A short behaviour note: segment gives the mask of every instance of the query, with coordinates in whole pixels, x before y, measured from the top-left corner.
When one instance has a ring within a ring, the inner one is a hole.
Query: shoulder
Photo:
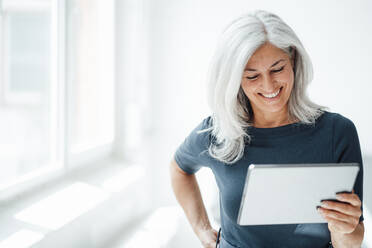
[[[212,116],[208,116],[206,117],[200,121],[198,125],[193,129],[192,134],[200,136],[206,136],[211,133],[213,119]]]
[[[210,139],[210,135],[212,130],[212,126],[213,120],[212,116],[208,116],[204,118],[193,131],[192,134],[195,135],[197,140],[206,145]]]
[[[359,139],[357,129],[355,125],[351,119],[339,113],[335,113],[329,112],[327,114],[327,119],[328,118],[332,126],[332,134],[333,146],[334,146],[337,153],[338,148],[342,150],[346,147],[351,146],[359,147]]]
[[[333,153],[334,159],[337,163],[344,162],[346,163],[351,162],[357,162],[362,166],[361,151],[360,144],[357,130],[352,120],[339,113],[332,113],[333,127],[332,135]]]
[[[345,131],[353,129],[353,130],[356,129],[354,124],[352,120],[345,116],[339,113],[324,111],[323,115],[323,119],[330,125],[332,125],[332,127],[336,132]]]
[[[207,147],[209,143],[212,126],[212,118],[211,116],[207,116],[198,123],[196,127],[194,126],[193,130],[191,132],[186,139],[186,142],[191,145],[196,147],[205,148],[206,145]]]

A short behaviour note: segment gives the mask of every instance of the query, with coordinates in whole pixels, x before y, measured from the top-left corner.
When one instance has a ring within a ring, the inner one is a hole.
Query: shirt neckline
[[[309,128],[316,126],[320,124],[323,117],[326,113],[326,111],[323,112],[315,121],[315,123],[311,123],[311,124],[299,122],[288,124],[282,126],[266,128],[259,128],[252,126],[251,126],[247,128],[248,134],[253,136],[256,138],[268,138],[286,136],[293,134],[295,134]]]

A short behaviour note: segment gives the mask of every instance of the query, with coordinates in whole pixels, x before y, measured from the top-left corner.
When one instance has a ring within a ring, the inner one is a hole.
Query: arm
[[[215,247],[217,236],[217,232],[212,228],[210,223],[208,217],[201,195],[200,190],[196,178],[194,174],[189,174],[183,171],[178,165],[174,159],[171,160],[169,171],[170,169],[171,182],[172,188],[178,202],[183,209],[188,220],[191,225],[194,232],[198,237],[202,243],[204,247]]]
[[[360,168],[351,194],[343,194],[339,200],[345,203],[331,203],[331,209],[325,211],[328,216],[328,225],[331,235],[333,246],[337,248],[348,247],[360,247],[364,237],[363,212],[363,160],[357,130],[353,122],[349,119],[338,114],[334,116],[333,131],[333,141],[334,161],[338,163],[345,163],[356,162],[359,164]]]

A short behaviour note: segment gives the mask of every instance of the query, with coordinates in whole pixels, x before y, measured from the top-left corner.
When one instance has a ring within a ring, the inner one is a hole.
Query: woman
[[[360,247],[364,234],[362,209],[363,179],[363,166],[358,135],[353,122],[340,114],[328,112],[325,107],[313,103],[306,95],[306,89],[312,78],[312,64],[303,46],[293,30],[277,16],[265,11],[260,10],[242,16],[235,20],[224,30],[213,59],[209,73],[209,103],[213,114],[204,119],[192,132],[178,148],[171,163],[170,170],[173,190],[191,225],[204,247],[216,247],[218,243],[220,248],[239,247],[330,247]],[[361,167],[352,193],[340,194],[340,202],[324,202],[318,211],[328,223],[246,226],[237,225],[237,218],[246,172],[250,164],[326,163],[340,163],[357,162]],[[194,174],[203,166],[209,167],[215,175],[220,194],[221,234],[211,227]]]

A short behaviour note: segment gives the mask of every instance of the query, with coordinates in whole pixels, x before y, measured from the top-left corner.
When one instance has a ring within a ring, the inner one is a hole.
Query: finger
[[[348,215],[355,217],[360,217],[362,213],[360,207],[356,207],[347,203],[343,203],[331,201],[322,201],[321,207],[324,209],[334,210],[342,213]]]
[[[354,226],[358,225],[359,221],[359,218],[344,214],[336,211],[320,208],[319,207],[319,211],[324,218],[327,217],[336,220],[348,223],[353,225]]]
[[[351,205],[355,206],[360,207],[362,204],[359,198],[359,196],[354,193],[340,193],[336,195],[336,198],[341,201],[350,203]]]

